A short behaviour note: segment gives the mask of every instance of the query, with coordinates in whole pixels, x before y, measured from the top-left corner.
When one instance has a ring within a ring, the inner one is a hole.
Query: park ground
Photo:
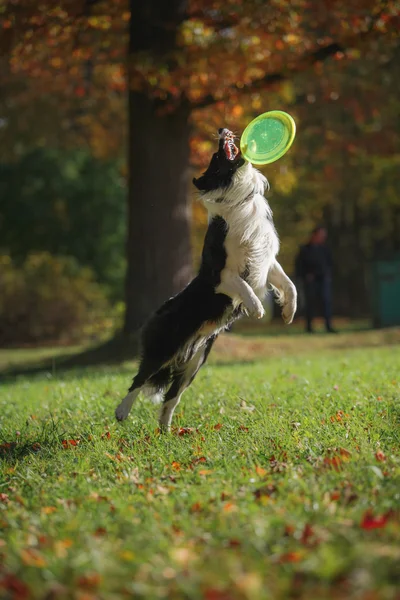
[[[224,336],[178,408],[171,435],[157,433],[157,408],[147,401],[137,402],[128,420],[120,425],[113,418],[114,408],[126,390],[135,367],[133,362],[61,371],[54,349],[0,351],[0,366],[6,371],[53,358],[50,369],[40,374],[6,376],[1,384],[0,409],[0,599],[114,600],[125,597],[221,600],[341,599],[398,600],[400,548],[399,502],[400,498],[400,330],[346,332],[339,335],[259,337],[250,331]]]

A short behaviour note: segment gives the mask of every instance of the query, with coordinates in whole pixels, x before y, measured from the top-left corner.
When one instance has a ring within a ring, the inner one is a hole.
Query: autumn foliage
[[[223,124],[239,132],[253,116],[269,108],[283,108],[292,113],[299,124],[297,142],[288,156],[266,170],[274,189],[271,201],[283,243],[281,259],[289,272],[297,246],[317,220],[326,222],[341,271],[336,273],[337,289],[336,310],[350,313],[357,297],[357,313],[367,312],[367,263],[378,254],[392,254],[400,249],[397,193],[400,146],[398,130],[393,125],[398,114],[399,50],[399,5],[395,0],[321,1],[202,0],[131,2],[124,0],[64,0],[38,3],[0,2],[2,35],[1,40],[4,98],[0,105],[3,138],[2,157],[17,156],[21,144],[87,145],[97,157],[130,154],[125,173],[129,175],[127,307],[126,332],[133,332],[151,308],[180,288],[191,275],[190,236],[187,205],[189,168],[202,169],[209,159],[216,128]],[[195,228],[192,241],[198,254],[205,224],[205,214],[196,204],[193,209]],[[148,250],[145,232],[151,227],[160,233],[160,248]],[[140,251],[156,276],[151,278],[133,261]],[[152,174],[156,159],[163,190]],[[134,293],[140,284],[144,298]],[[172,250],[178,238],[179,250]]]

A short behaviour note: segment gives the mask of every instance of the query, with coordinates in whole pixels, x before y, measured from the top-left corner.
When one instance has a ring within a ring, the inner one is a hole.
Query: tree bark
[[[130,92],[130,131],[131,143],[129,161],[130,184],[129,189],[127,258],[128,262],[126,284],[126,308],[124,332],[129,335],[135,333],[152,311],[171,296],[181,290],[189,281],[192,271],[192,263],[188,198],[189,140],[188,110],[182,106],[171,114],[161,117],[156,116],[152,101],[140,93]]]
[[[189,282],[192,272],[192,265],[188,195],[189,155],[189,125],[190,107],[183,97],[173,109],[152,98],[148,90],[139,91],[130,86],[129,95],[129,171],[126,305],[124,333],[130,336],[134,335],[148,317],[160,304],[179,291]],[[172,60],[178,26],[185,16],[186,0],[131,0],[131,14],[128,70],[132,74],[135,70],[135,62],[142,51],[150,52],[162,61]]]

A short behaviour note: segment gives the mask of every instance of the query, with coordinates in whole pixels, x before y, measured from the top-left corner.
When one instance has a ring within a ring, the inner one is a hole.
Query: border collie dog
[[[261,319],[264,314],[262,301],[268,286],[272,287],[282,308],[283,321],[290,324],[296,311],[296,289],[276,259],[279,248],[279,241],[274,226],[270,207],[263,194],[269,183],[264,176],[242,157],[234,142],[234,135],[227,129],[219,129],[219,150],[213,155],[208,168],[200,178],[193,180],[209,213],[210,220],[204,243],[201,265],[198,274],[182,292],[168,300],[152,315],[142,331],[142,355],[140,366],[127,395],[115,410],[116,418],[121,421],[126,419],[140,391],[163,401],[159,421],[161,430],[169,430],[174,412],[184,391],[189,386],[204,363],[219,333],[245,314]]]

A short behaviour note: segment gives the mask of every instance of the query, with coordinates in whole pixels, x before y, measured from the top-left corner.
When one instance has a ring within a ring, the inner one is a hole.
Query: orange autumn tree
[[[3,28],[1,45],[9,75],[23,79],[31,97],[45,92],[73,109],[78,122],[89,122],[88,129],[107,145],[107,128],[115,134],[108,136],[115,149],[124,137],[121,129],[128,128],[128,171],[129,179],[125,334],[134,334],[152,310],[186,283],[191,276],[192,265],[188,198],[190,147],[192,116],[213,105],[232,101],[236,105],[250,94],[274,87],[310,69],[315,69],[318,77],[323,62],[332,57],[343,59],[356,48],[362,54],[367,44],[377,36],[391,36],[400,23],[396,1],[362,0],[352,4],[341,0],[200,0],[78,0],[42,1],[39,6],[19,0],[0,0]],[[127,90],[128,98],[128,120],[121,110],[121,102]],[[100,107],[93,119],[93,107]]]

